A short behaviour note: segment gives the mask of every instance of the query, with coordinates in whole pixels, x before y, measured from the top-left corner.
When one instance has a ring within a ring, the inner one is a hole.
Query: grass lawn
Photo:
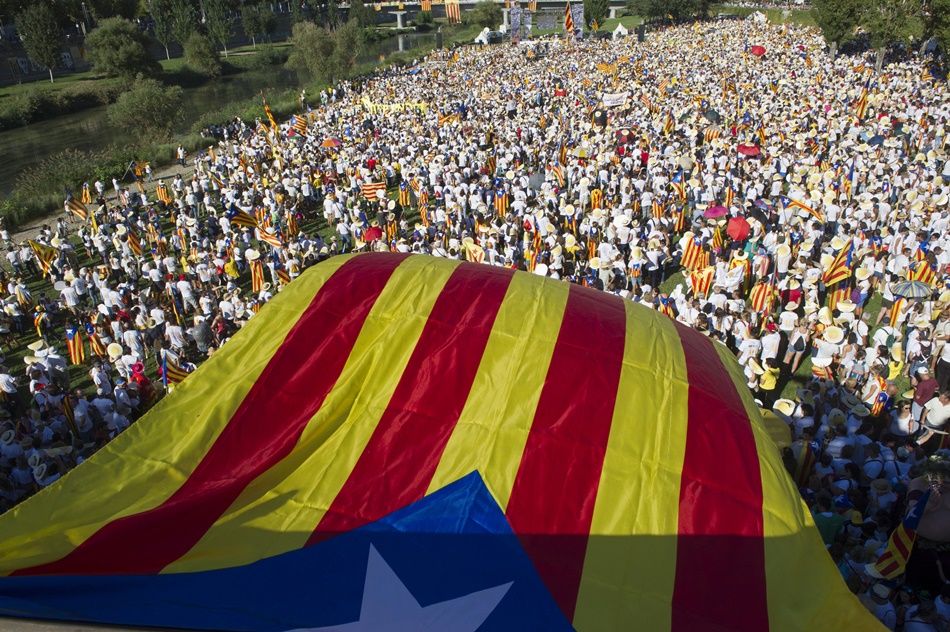
[[[643,18],[639,16],[622,16],[624,17],[610,18],[606,19],[603,24],[599,25],[599,31],[612,31],[616,28],[618,24],[622,24],[628,30],[633,31],[637,26],[643,22]]]
[[[58,77],[51,83],[48,79],[21,84],[13,84],[0,87],[0,99],[12,96],[22,91],[28,87],[30,89],[44,91],[58,91],[66,88],[70,86],[82,83],[93,83],[112,82],[116,79],[96,77],[92,71],[74,73]]]
[[[780,9],[762,9],[747,7],[734,6],[726,4],[724,5],[715,5],[710,8],[710,14],[713,18],[719,13],[737,15],[743,18],[756,11],[764,12],[771,23],[778,24],[786,22],[801,24],[807,26],[816,26],[816,23],[810,10],[794,9],[789,11],[790,14],[787,20],[784,19],[784,10]]]

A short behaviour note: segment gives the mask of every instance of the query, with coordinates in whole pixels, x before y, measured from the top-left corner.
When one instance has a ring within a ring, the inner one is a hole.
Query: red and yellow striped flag
[[[889,580],[899,577],[904,571],[912,551],[920,521],[930,497],[931,491],[927,490],[905,517],[901,524],[890,536],[886,550],[880,557],[873,567],[873,574]]]
[[[71,196],[66,201],[66,208],[80,220],[85,221],[89,215],[88,211],[82,202]]]
[[[252,290],[255,294],[260,292],[262,289],[265,281],[263,264],[259,259],[249,260],[249,266],[251,274]]]
[[[361,193],[363,197],[374,202],[377,198],[377,194],[381,191],[385,193],[386,189],[386,184],[385,180],[380,182],[375,182],[363,183],[361,186]]]
[[[569,1],[566,5],[564,17],[564,26],[566,33],[568,36],[572,35],[575,29],[575,25],[572,14],[571,9]]]
[[[445,9],[446,7],[446,21],[451,24],[454,23],[461,23],[460,5],[458,0],[446,0]]]
[[[694,295],[705,298],[711,288],[712,282],[715,275],[715,266],[710,266],[700,270],[695,271],[690,274],[691,289]]]
[[[68,476],[0,517],[0,615],[56,617],[61,612],[83,620],[141,626],[201,627],[213,611],[215,629],[263,630],[339,626],[369,617],[360,604],[388,605],[371,591],[384,576],[403,598],[402,614],[440,614],[444,629],[474,629],[472,598],[505,629],[581,630],[640,629],[653,631],[874,629],[874,619],[850,593],[821,542],[729,349],[657,312],[614,295],[507,269],[422,256],[370,253],[336,257],[309,269],[145,416]]]
[[[83,363],[85,356],[81,333],[81,330],[76,325],[71,325],[66,328],[67,349],[71,364],[78,365]]]
[[[272,112],[267,103],[262,90],[259,94],[262,98],[264,108],[270,124],[272,130],[276,133],[278,129],[278,127]]]

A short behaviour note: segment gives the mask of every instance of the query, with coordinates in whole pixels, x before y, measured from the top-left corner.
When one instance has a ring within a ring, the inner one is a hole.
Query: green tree
[[[205,18],[205,26],[211,39],[222,48],[226,58],[228,55],[227,45],[233,35],[233,23],[229,17],[229,13],[233,7],[232,0],[204,0]]]
[[[276,31],[277,27],[277,18],[273,11],[268,6],[263,6],[259,8],[260,23],[261,33],[268,36],[269,41],[271,37]]]
[[[701,0],[627,0],[626,5],[627,10],[631,13],[649,18],[663,18],[671,15],[675,19],[682,19],[698,15],[703,11],[703,4],[708,12],[708,3],[704,3]]]
[[[603,24],[609,14],[609,0],[584,0],[584,17],[585,21],[589,26],[592,22],[596,22],[599,26]]]
[[[195,72],[208,77],[220,77],[222,69],[214,43],[209,37],[196,32],[192,34],[184,47],[184,55],[186,66]]]
[[[88,58],[98,72],[109,76],[132,77],[139,73],[148,74],[160,71],[162,67],[147,53],[145,36],[130,22],[121,18],[111,18],[104,21],[86,37],[86,47],[88,51]]]
[[[950,49],[950,0],[931,0],[931,14],[929,27],[932,35],[938,42],[945,51]]]
[[[291,0],[290,5],[290,22],[292,26],[305,20],[306,18],[304,11],[303,5],[301,0]]]
[[[307,21],[294,25],[291,39],[292,51],[287,62],[287,67],[307,70],[316,78],[332,85],[345,76],[353,69],[357,57],[362,49],[364,39],[362,29],[352,20],[332,33]]]
[[[339,23],[340,19],[339,10],[339,4],[338,0],[329,0],[326,7],[326,18],[325,22],[328,29],[334,30]]]
[[[41,3],[36,3],[25,9],[16,16],[16,26],[22,40],[28,56],[35,64],[47,68],[49,73],[51,82],[53,82],[53,68],[59,65],[62,46],[62,34],[55,17],[49,7]]]
[[[241,12],[242,26],[246,36],[251,38],[254,48],[256,48],[256,38],[264,31],[260,11],[258,7],[253,5],[245,5]]]
[[[82,21],[83,17],[82,8],[82,0],[44,0],[40,2],[33,0],[0,0],[0,16],[5,22],[14,21],[17,15],[36,4],[43,4],[52,12],[57,23],[61,27],[67,27]]]
[[[166,53],[166,59],[170,60],[169,45],[174,40],[173,29],[172,0],[149,0],[149,10],[154,22],[154,33],[156,40],[162,44]]]
[[[417,25],[431,25],[435,22],[431,11],[419,11],[416,16],[415,21]]]
[[[138,77],[133,89],[123,93],[115,103],[108,107],[108,117],[113,124],[143,139],[153,140],[170,138],[175,126],[182,120],[184,111],[182,103],[183,88],[176,86],[166,86],[157,80]]]
[[[371,8],[365,5],[362,0],[351,0],[348,21],[355,22],[360,28],[370,28],[375,26],[376,20],[375,11]]]
[[[95,15],[99,20],[114,17],[119,17],[129,19],[134,18],[138,11],[138,0],[88,0],[91,9]]]
[[[176,41],[184,48],[186,42],[190,39],[191,35],[197,31],[198,18],[194,0],[171,0],[171,18],[172,32]]]
[[[355,65],[356,59],[362,49],[364,40],[362,28],[356,22],[352,20],[334,32],[334,42],[333,65],[335,74],[334,81],[344,77],[352,70]]]
[[[313,22],[305,21],[293,26],[290,42],[292,51],[288,57],[287,66],[291,68],[307,70],[317,79],[332,83],[334,75],[334,60],[335,42],[333,37],[326,29],[316,26]]]
[[[494,2],[482,0],[476,3],[473,8],[462,15],[462,20],[465,24],[482,26],[487,28],[494,29],[502,22],[502,12],[500,6]]]
[[[835,59],[839,47],[853,38],[854,31],[861,17],[863,6],[863,0],[812,0],[812,14],[829,48],[831,58]]]
[[[871,45],[877,52],[876,68],[877,72],[881,71],[886,50],[892,44],[906,39],[909,33],[907,28],[909,15],[916,15],[919,6],[915,0],[870,0],[864,22],[870,35]]]

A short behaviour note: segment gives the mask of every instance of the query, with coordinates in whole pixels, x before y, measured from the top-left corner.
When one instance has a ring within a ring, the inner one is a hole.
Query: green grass
[[[639,16],[631,15],[606,19],[603,24],[600,25],[599,31],[612,31],[616,28],[618,24],[622,24],[627,29],[631,31],[643,22],[643,18]]]
[[[727,5],[715,5],[710,8],[710,16],[715,17],[718,13],[733,14],[744,18],[756,11],[764,12],[771,23],[780,24],[784,22],[795,23],[807,26],[816,26],[814,18],[810,10],[792,9],[788,20],[783,20],[783,10],[779,9],[760,9],[749,7],[743,7]]]

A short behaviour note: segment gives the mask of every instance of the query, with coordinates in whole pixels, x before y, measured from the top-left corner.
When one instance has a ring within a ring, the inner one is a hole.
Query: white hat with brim
[[[753,358],[748,361],[748,365],[754,374],[759,375],[764,374],[765,370],[758,361]]]
[[[857,417],[866,417],[870,415],[870,411],[864,404],[860,404],[851,409],[851,414]]]
[[[773,411],[778,412],[789,418],[793,413],[796,407],[796,403],[787,399],[778,399],[773,406]]]

